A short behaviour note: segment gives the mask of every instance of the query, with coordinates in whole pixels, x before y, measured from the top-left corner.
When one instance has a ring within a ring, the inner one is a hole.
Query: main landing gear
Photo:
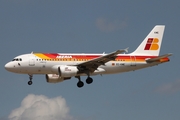
[[[77,78],[79,80],[77,84],[77,88],[78,86],[80,88],[84,86],[84,84],[81,80],[80,76],[76,76],[75,78]],[[87,85],[88,84],[90,84],[94,81],[93,80],[92,78],[88,76],[86,80]]]
[[[32,85],[33,82],[32,81],[33,75],[29,75],[29,79],[31,80],[28,81],[28,85]]]
[[[75,78],[77,78],[79,80],[77,84],[77,88],[78,87],[80,88],[84,86],[84,82],[82,82],[80,76],[75,76]],[[87,85],[88,84],[90,84],[94,81],[93,80],[92,78],[88,76],[86,80]],[[33,82],[32,81],[33,75],[29,75],[29,78],[28,85],[32,85]]]

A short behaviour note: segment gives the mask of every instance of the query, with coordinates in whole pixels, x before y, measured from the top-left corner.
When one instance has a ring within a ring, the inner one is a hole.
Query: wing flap
[[[101,65],[105,65],[105,63],[111,61],[111,60],[115,60],[118,54],[120,54],[128,51],[128,48],[120,50],[118,50],[108,54],[103,55],[97,58],[95,58],[91,60],[75,65],[79,67],[78,68],[83,70],[83,71],[88,69],[89,70],[92,72],[93,72]]]
[[[169,53],[161,56],[159,56],[155,58],[151,58],[146,60],[147,63],[150,63],[160,61],[163,59],[168,57],[172,55],[172,53]]]

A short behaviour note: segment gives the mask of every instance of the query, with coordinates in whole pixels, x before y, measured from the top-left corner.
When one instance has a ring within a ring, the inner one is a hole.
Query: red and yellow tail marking
[[[144,49],[145,50],[158,50],[159,48],[159,44],[158,46],[159,39],[157,38],[148,38],[146,45]]]

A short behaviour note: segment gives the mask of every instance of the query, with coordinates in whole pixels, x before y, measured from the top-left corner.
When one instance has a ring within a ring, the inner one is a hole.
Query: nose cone
[[[5,63],[5,68],[7,71],[11,71],[13,67],[11,63],[7,63],[6,65]]]

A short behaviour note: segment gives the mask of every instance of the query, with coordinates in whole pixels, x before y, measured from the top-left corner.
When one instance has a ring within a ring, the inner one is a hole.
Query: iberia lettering
[[[55,57],[57,58],[72,58],[72,56],[68,55],[61,55],[59,56]]]

